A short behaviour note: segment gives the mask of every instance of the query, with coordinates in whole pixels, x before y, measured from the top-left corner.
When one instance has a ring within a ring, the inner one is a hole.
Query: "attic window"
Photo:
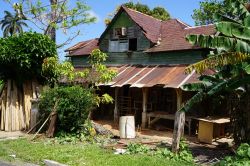
[[[110,40],[109,43],[109,52],[126,52],[128,49],[128,40]]]
[[[120,27],[122,28],[115,28],[113,34],[114,32],[114,36],[115,38],[126,37],[127,35],[127,29],[124,27]]]
[[[137,51],[137,38],[131,38],[133,39],[129,39],[129,51]]]

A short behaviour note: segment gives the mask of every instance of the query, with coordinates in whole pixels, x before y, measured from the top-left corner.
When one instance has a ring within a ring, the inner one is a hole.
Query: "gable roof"
[[[196,26],[192,27],[181,21],[177,19],[171,19],[166,21],[162,21],[153,17],[123,6],[121,7],[101,36],[100,39],[94,39],[82,42],[80,42],[64,51],[69,52],[67,56],[88,55],[90,54],[92,50],[98,48],[98,43],[104,36],[111,27],[111,26],[116,20],[122,12],[126,12],[131,19],[141,28],[146,38],[154,44],[154,46],[144,51],[149,53],[152,52],[162,52],[182,50],[202,49],[198,47],[191,44],[185,39],[186,35],[191,34],[200,34],[211,35],[216,33],[215,25]]]
[[[199,34],[210,35],[215,34],[216,31],[214,25],[209,25],[193,27],[187,26],[186,27],[182,25],[179,20],[175,19],[170,19],[170,20],[162,22],[161,31],[161,39],[158,44],[147,50],[144,52],[157,52],[172,51],[183,50],[196,49],[200,49],[200,47],[194,46],[187,41],[186,39],[186,35],[191,34]]]
[[[93,50],[99,48],[98,45],[98,40],[100,39],[96,38],[94,39],[93,39],[77,43],[77,44],[65,50],[65,52],[69,52],[69,55],[66,56],[75,56],[84,55],[82,56],[86,55],[90,55]]]
[[[161,29],[161,25],[162,21],[158,19],[154,18],[153,17],[142,13],[132,9],[130,9],[126,7],[122,6],[121,8],[125,11],[136,24],[140,27],[141,27],[144,32],[144,34],[148,40],[149,39],[152,43],[157,43]]]
[[[110,29],[113,23],[114,22],[115,22],[118,17],[122,12],[126,12],[131,19],[143,30],[144,34],[148,40],[149,40],[153,43],[157,43],[159,37],[161,26],[161,20],[156,19],[151,16],[145,14],[132,9],[130,9],[124,6],[121,6],[119,10],[105,30],[102,34],[99,40],[101,40],[109,29]]]

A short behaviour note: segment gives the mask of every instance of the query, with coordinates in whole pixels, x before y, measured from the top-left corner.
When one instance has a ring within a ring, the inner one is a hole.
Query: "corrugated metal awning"
[[[145,87],[152,87],[158,85],[162,86],[165,88],[178,88],[185,84],[186,83],[192,83],[200,81],[197,79],[199,75],[194,72],[190,74],[185,74],[185,68],[188,66],[182,65],[169,66],[163,65],[144,66],[136,65],[127,65],[125,66],[117,67],[117,69],[116,69],[118,73],[116,77],[109,83],[103,85],[108,85],[112,87],[121,87],[125,85],[130,85],[130,87],[136,87],[140,88]]]

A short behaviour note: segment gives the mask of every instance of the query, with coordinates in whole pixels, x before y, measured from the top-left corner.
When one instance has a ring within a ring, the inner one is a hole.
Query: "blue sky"
[[[81,30],[81,35],[75,39],[68,45],[64,47],[58,51],[60,59],[63,60],[65,53],[62,51],[80,41],[98,37],[101,35],[105,28],[104,20],[108,15],[114,11],[117,6],[121,4],[130,1],[128,0],[85,0],[86,4],[91,7],[91,12],[98,18],[96,23],[93,23],[89,25],[83,25],[76,28],[68,32],[69,34],[79,29]],[[161,6],[165,8],[170,14],[172,18],[177,18],[190,25],[194,25],[194,22],[191,17],[193,10],[199,8],[199,0],[134,0],[133,2],[139,2],[147,5],[151,8],[157,6]],[[0,18],[4,17],[4,10],[11,11],[11,6],[3,1],[5,0],[0,0]],[[67,36],[60,32],[57,32],[57,43],[61,43],[65,40]],[[49,4],[49,0],[42,0],[45,5]],[[70,3],[74,3],[75,0],[70,0]],[[12,2],[16,2],[19,0],[12,0]],[[2,36],[2,31],[0,31],[0,36]],[[32,25],[31,28],[35,28]]]

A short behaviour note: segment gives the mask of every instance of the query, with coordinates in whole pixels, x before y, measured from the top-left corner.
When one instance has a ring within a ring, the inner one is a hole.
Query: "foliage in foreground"
[[[194,70],[199,73],[201,73],[208,69],[217,69],[217,73],[212,76],[205,76],[200,78],[202,82],[200,83],[189,85],[185,85],[183,89],[186,90],[190,90],[197,89],[198,93],[188,101],[182,109],[182,110],[187,111],[196,103],[200,102],[206,97],[215,95],[223,91],[228,91],[230,92],[243,85],[249,82],[250,78],[250,66],[248,62],[250,48],[249,43],[249,25],[250,15],[244,5],[240,3],[236,0],[233,1],[235,2],[231,4],[235,9],[232,14],[240,13],[239,20],[234,20],[230,19],[225,16],[220,17],[221,21],[216,24],[216,28],[219,34],[218,36],[210,35],[188,35],[187,39],[194,45],[197,45],[203,48],[209,48],[214,50],[213,55],[208,55],[209,57],[197,63],[191,65],[185,70],[190,73]]]
[[[94,105],[94,96],[90,89],[85,89],[79,86],[68,86],[64,87],[56,87],[43,92],[40,103],[39,104],[39,109],[41,110],[41,114],[46,118],[53,110],[57,111],[58,117],[57,123],[56,128],[57,126],[57,131],[61,131],[68,132],[68,133],[77,132],[83,129],[85,121],[88,117],[89,112],[90,112]]]
[[[168,160],[175,161],[179,161],[193,163],[193,157],[186,143],[182,140],[180,143],[180,149],[179,153],[174,153],[170,150],[167,148],[161,148],[151,149],[147,146],[142,144],[134,143],[130,143],[127,148],[126,153],[127,154],[145,154],[153,156],[156,156],[167,159]]]
[[[42,68],[43,73],[47,73],[48,84],[55,88],[50,89],[45,92],[42,96],[42,100],[40,104],[40,110],[44,111],[47,117],[53,110],[57,111],[59,120],[58,121],[58,131],[67,132],[65,133],[79,132],[84,130],[83,124],[94,107],[99,106],[100,103],[109,103],[113,102],[113,98],[107,94],[103,94],[99,95],[95,92],[98,90],[98,84],[108,82],[112,80],[116,75],[116,71],[110,69],[104,65],[105,60],[106,62],[107,55],[98,49],[94,49],[89,58],[89,63],[90,67],[80,71],[75,71],[71,63],[67,62],[62,63],[62,64],[58,62],[58,59],[54,58],[49,58],[45,59]],[[77,84],[79,80],[83,82],[86,85],[85,88],[78,86],[62,86],[58,87],[59,82],[60,84],[60,79],[66,79],[67,85],[72,85]]]
[[[42,66],[44,58],[53,57],[57,57],[56,47],[55,43],[47,36],[41,34],[35,33],[24,33],[17,36],[13,36],[6,38],[1,38],[0,41],[0,77],[5,80],[6,79],[13,79],[19,82],[32,79],[40,79],[44,78],[42,75]],[[46,75],[46,73],[43,74]]]
[[[235,17],[235,16],[228,14],[231,12],[232,8],[231,6],[232,0],[202,0],[204,1],[200,1],[200,5],[199,9],[195,9],[193,12],[192,18],[194,19],[196,25],[204,25],[211,24],[216,22],[216,18],[215,20],[214,15],[215,13],[219,13],[221,14],[226,15],[229,17],[231,17],[237,18],[237,16]],[[246,0],[236,0],[242,3],[247,3],[250,1]]]
[[[242,144],[241,144],[237,150],[236,154],[235,156],[231,156],[227,157],[218,164],[218,166],[225,166],[223,165],[232,166],[245,166],[250,165],[250,145],[246,143]]]
[[[15,162],[17,160],[42,165],[44,159],[48,159],[53,160],[72,166],[86,165],[89,166],[100,166],[98,165],[107,166],[113,165],[116,166],[140,166],[144,165],[157,166],[164,166],[169,165],[173,166],[192,165],[194,164],[185,163],[178,161],[179,162],[169,160],[155,156],[141,155],[114,155],[112,151],[102,149],[95,144],[79,144],[75,145],[67,144],[62,145],[60,144],[52,144],[48,142],[44,142],[40,141],[32,142],[28,141],[25,139],[20,139],[18,140],[0,141],[0,159],[3,160]],[[9,156],[14,154],[16,155],[16,159]]]

